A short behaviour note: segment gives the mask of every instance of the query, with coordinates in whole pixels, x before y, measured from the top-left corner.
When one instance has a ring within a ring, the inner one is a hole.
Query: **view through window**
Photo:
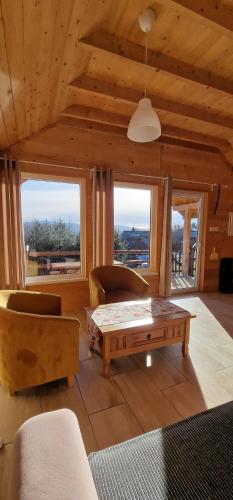
[[[145,188],[122,186],[116,185],[114,188],[114,264],[122,265],[136,269],[150,268],[150,262],[151,258],[150,253],[151,225],[151,188]]]
[[[26,180],[22,183],[21,192],[24,235],[26,258],[26,277],[31,278],[41,276],[54,276],[80,274],[81,270],[80,247],[80,185],[77,183],[37,180]]]

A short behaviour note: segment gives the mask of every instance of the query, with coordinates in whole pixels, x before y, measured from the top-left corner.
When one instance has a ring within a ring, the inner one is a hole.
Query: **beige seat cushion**
[[[70,410],[65,409],[42,414],[32,418],[23,424],[17,434],[14,444],[12,473],[9,500],[98,500],[93,480],[76,416]]]

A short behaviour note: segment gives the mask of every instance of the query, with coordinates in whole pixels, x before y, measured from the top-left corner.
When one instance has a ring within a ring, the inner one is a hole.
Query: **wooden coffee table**
[[[96,340],[99,339],[102,347],[103,367],[104,377],[109,377],[109,369],[111,359],[138,353],[173,344],[182,343],[182,348],[183,356],[187,356],[189,341],[190,319],[195,317],[187,311],[164,299],[148,299],[143,301],[138,300],[98,306],[96,309],[92,308],[87,308],[88,331],[90,348],[93,349]]]

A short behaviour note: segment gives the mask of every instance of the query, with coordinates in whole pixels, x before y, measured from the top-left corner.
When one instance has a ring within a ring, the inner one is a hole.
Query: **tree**
[[[52,222],[46,221],[41,221],[35,220],[31,222],[24,224],[24,232],[25,244],[28,245],[30,250],[34,250],[38,252],[48,251],[63,250],[69,251],[70,250],[80,250],[80,235],[70,229],[64,221],[60,220]]]
[[[127,242],[123,239],[122,235],[119,230],[115,229],[114,230],[114,250],[127,250],[128,246]],[[128,258],[128,256],[126,252],[122,253],[117,253],[116,256],[118,261],[125,262]]]

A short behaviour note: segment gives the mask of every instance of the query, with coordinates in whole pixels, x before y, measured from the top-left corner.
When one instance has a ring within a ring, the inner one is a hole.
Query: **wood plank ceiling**
[[[157,0],[153,3],[144,0],[24,0],[1,0],[0,41],[0,148],[5,148],[25,138],[58,120],[70,126],[92,127],[126,134],[127,124],[143,91],[145,70],[143,65],[144,51],[144,36],[138,26],[138,15],[146,6],[152,6],[156,14],[156,20],[148,39],[148,66],[146,73],[149,94],[162,122],[162,136],[217,147],[229,162],[233,164],[233,0]]]

